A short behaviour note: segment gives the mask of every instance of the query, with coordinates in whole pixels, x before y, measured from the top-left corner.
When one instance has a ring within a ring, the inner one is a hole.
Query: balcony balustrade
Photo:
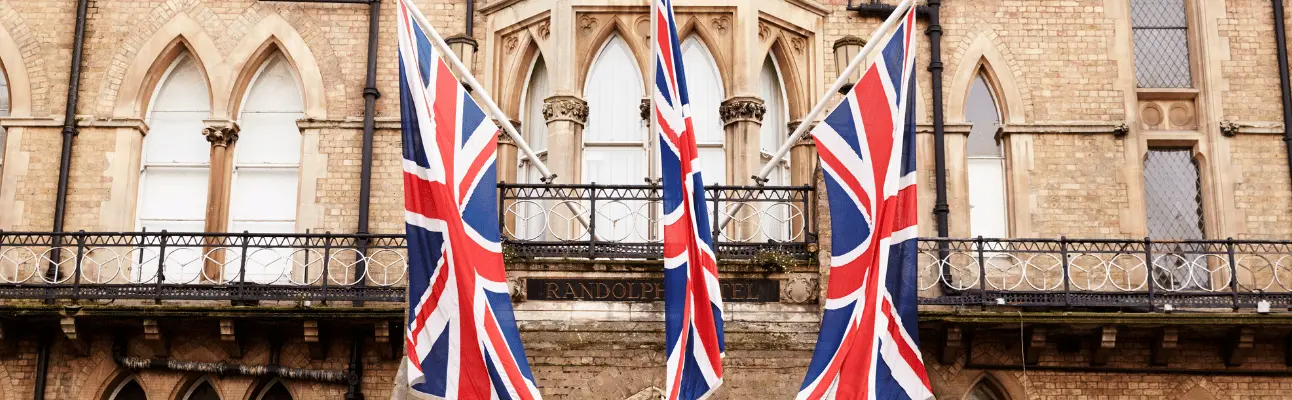
[[[403,235],[367,234],[177,233],[165,232],[0,232],[0,300],[54,300],[227,301],[240,305],[267,301],[311,303],[362,301],[389,304],[403,302],[407,278],[406,242]],[[1265,311],[1292,308],[1292,241],[1218,240],[1173,241],[1144,239],[972,239],[920,238],[918,244],[921,305],[991,307],[1000,306],[1150,311],[1240,309]],[[657,260],[662,258],[662,200],[659,186],[543,185],[501,185],[498,199],[504,252],[509,262],[560,263],[572,260]],[[817,249],[812,187],[748,187],[718,186],[707,188],[712,232],[721,270],[731,262],[744,263],[770,251],[800,262],[814,263]],[[716,227],[723,214],[732,219],[725,227]]]

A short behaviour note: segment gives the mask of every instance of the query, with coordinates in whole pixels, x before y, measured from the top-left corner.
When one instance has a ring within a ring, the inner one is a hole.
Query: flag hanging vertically
[[[914,45],[915,9],[911,7],[889,36],[877,44],[878,55],[868,64],[861,78],[832,112],[812,130],[825,179],[833,235],[827,299],[816,347],[798,399],[925,399],[931,397],[931,389],[918,347],[916,265],[917,206],[916,193]]]
[[[419,12],[409,1],[399,0],[397,21],[406,227],[408,246],[408,319],[405,331],[408,386],[423,397],[458,399],[540,399],[517,330],[503,264],[497,208],[496,153],[498,128],[459,83],[412,15]]]
[[[725,347],[723,336],[722,301],[718,284],[717,269],[702,177],[698,169],[696,140],[678,35],[671,0],[654,0],[652,32],[655,74],[653,95],[654,115],[651,126],[658,132],[663,191],[664,226],[666,349],[666,398],[686,400],[708,397],[721,383],[723,375],[721,360]]]

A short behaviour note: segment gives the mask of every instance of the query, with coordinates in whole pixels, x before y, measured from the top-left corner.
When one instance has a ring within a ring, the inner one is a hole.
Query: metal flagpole
[[[809,126],[825,108],[832,94],[838,92],[840,88],[847,83],[848,78],[852,75],[875,48],[880,39],[892,29],[901,19],[905,12],[915,6],[916,0],[904,0],[895,7],[893,12],[872,34],[864,46],[852,60],[846,69],[842,71],[825,96],[818,101],[806,116],[802,118],[803,123],[801,123],[754,178],[758,181],[764,181],[773,170],[776,164],[786,156],[791,149],[808,131]],[[731,215],[723,213],[719,222],[719,228],[723,228],[731,221]]]
[[[408,6],[409,13],[422,29],[429,34],[431,40],[449,62],[459,73],[460,77],[473,89],[473,94],[481,101],[500,124],[504,132],[514,141],[517,146],[529,159],[544,177],[551,177],[552,173],[531,148],[511,123],[508,117],[501,110],[489,95],[487,90],[479,83],[420,11],[415,6]],[[586,228],[590,226],[587,217],[578,210],[569,202],[565,202],[570,211],[576,215],[580,223]],[[401,4],[406,0],[400,0]]]

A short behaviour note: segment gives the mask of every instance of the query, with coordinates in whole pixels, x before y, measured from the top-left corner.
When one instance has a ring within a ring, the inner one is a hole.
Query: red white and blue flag
[[[918,347],[916,249],[917,225],[915,123],[914,35],[915,21],[913,7],[887,38],[877,44],[879,52],[844,99],[812,132],[824,173],[833,233],[827,299],[817,344],[798,399],[930,399],[931,388]]]
[[[398,6],[398,42],[405,201],[408,248],[408,293],[409,303],[406,339],[409,387],[421,397],[457,399],[540,399],[517,329],[504,270],[499,231],[496,170],[497,127],[466,92],[411,14],[420,12],[408,0],[400,0]]]
[[[665,302],[667,371],[665,392],[667,400],[707,398],[721,383],[723,375],[721,359],[724,351],[722,304],[703,181],[700,171],[696,170],[698,151],[679,40],[671,0],[656,0],[654,5],[653,48],[655,69],[654,118],[651,125],[659,134],[664,210]]]

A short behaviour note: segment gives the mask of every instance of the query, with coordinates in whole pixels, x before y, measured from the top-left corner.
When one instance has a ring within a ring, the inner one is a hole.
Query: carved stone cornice
[[[722,102],[719,109],[719,113],[724,125],[745,121],[761,123],[766,110],[763,100],[755,97],[732,97]]]
[[[237,122],[225,120],[204,120],[205,127],[202,132],[203,136],[211,143],[213,147],[228,147],[236,142],[239,136],[240,128]]]
[[[575,96],[553,96],[544,100],[543,116],[547,122],[562,121],[570,121],[582,124],[586,124],[589,113],[589,106],[587,102]]]

